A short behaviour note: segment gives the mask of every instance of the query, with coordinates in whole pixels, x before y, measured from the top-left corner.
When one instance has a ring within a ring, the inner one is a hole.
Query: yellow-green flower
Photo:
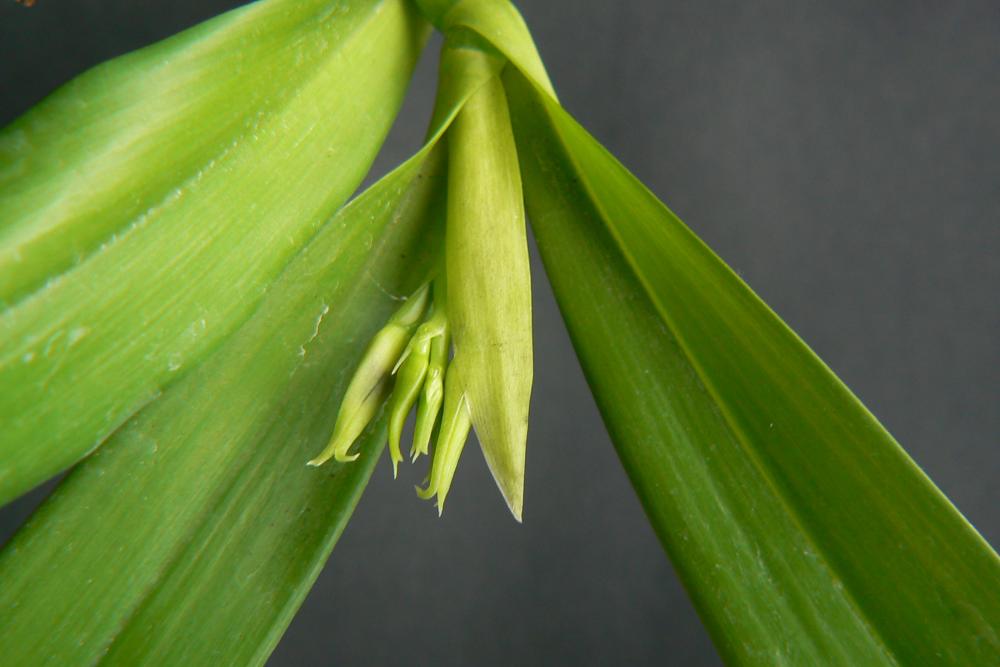
[[[530,275],[519,166],[503,88],[496,74],[500,70],[497,58],[464,41],[445,49],[444,57],[455,70],[484,83],[468,98],[447,132],[449,168],[444,272],[435,279],[431,297],[426,287],[409,299],[375,338],[347,390],[329,447],[311,463],[317,466],[332,457],[342,462],[354,459],[347,451],[387,398],[389,447],[394,477],[403,458],[400,445],[405,420],[416,403],[417,410],[411,459],[427,454],[443,401],[444,405],[427,488],[417,490],[422,498],[436,496],[439,511],[443,508],[465,441],[473,426],[490,469],[512,513],[520,521],[522,511],[526,438],[532,375],[531,306]],[[449,346],[453,343],[456,352],[449,364]],[[420,324],[428,307],[431,315]]]

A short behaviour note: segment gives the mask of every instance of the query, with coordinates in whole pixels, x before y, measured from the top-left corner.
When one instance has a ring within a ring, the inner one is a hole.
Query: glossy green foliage
[[[739,664],[996,664],[1000,659],[1000,559],[844,385],[744,283],[541,89],[510,68],[505,75],[524,178],[528,211],[557,299],[613,440],[651,520],[726,660]]]
[[[0,633],[0,652],[18,664],[184,664],[211,661],[232,664],[262,664],[278,640],[333,547],[382,451],[386,439],[385,418],[379,417],[357,440],[358,461],[315,469],[305,464],[330,439],[339,405],[370,337],[384,325],[403,297],[427,281],[442,264],[445,207],[445,150],[434,148],[480,79],[452,76],[450,59],[442,64],[442,77],[465,81],[439,94],[433,132],[417,154],[323,224],[275,278],[248,320],[117,432],[98,452],[79,464],[0,554],[0,609],[6,609]]]
[[[260,664],[266,659],[323,565],[359,497],[385,443],[385,419],[379,419],[361,436],[359,461],[316,469],[305,462],[325,445],[333,428],[336,408],[367,341],[398,305],[391,297],[411,293],[440,259],[444,212],[442,159],[423,151],[328,221],[274,282],[253,316],[211,355],[122,428],[99,451],[77,467],[0,555],[1,654],[9,664]]]
[[[725,659],[737,664],[1000,664],[1000,560],[848,390],[734,274],[559,106],[524,23],[506,0],[263,0],[85,74],[0,134],[0,504],[111,440],[76,468],[0,555],[0,661],[15,664],[260,664],[266,659],[332,549],[384,447],[387,419],[373,403],[374,420],[351,447],[358,460],[314,469],[304,464],[329,441],[343,396],[370,340],[407,296],[440,270],[447,186],[473,193],[479,153],[500,157],[477,182],[505,176],[505,210],[523,218],[511,196],[519,169],[539,247],[580,357],[623,463],[653,524]],[[337,211],[364,174],[396,110],[426,30],[415,5],[447,36],[430,139],[419,153],[351,204]],[[403,415],[419,400],[414,450],[424,453],[443,401],[440,448],[455,462],[475,417],[459,381],[443,386],[448,330],[414,360],[394,411],[397,439]],[[458,129],[467,145],[433,148],[467,101],[483,94],[495,126],[507,98],[516,146],[477,152],[499,134]],[[447,484],[452,468],[440,470],[425,495]]]
[[[364,177],[396,113],[427,30],[425,24],[405,0],[265,0],[222,16],[154,46],[102,65],[73,81],[0,133],[0,448],[0,505],[80,459],[245,321],[292,256],[343,203]]]

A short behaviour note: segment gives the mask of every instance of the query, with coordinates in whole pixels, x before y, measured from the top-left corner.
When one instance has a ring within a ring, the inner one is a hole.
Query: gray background
[[[994,2],[625,1],[618,3],[541,0],[520,3],[565,106],[722,256],[841,376],[993,545],[1000,544],[997,301],[1000,274],[1000,7]],[[408,467],[393,484],[388,463],[380,467],[323,575],[271,660],[272,665],[575,665],[716,664],[719,660],[646,521],[608,440],[536,258],[535,271],[536,366],[524,526],[511,520],[474,445],[467,448],[442,520],[411,492],[419,473]],[[56,86],[97,62],[148,43],[240,3],[220,0],[43,0],[32,10],[0,4],[0,124],[12,120]],[[433,47],[419,69],[409,101],[374,172],[384,172],[416,147],[428,117],[435,71]],[[0,512],[0,540],[5,539],[41,497],[37,493]]]

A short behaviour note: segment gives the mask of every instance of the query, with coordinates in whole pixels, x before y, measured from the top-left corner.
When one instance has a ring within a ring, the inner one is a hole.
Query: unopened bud
[[[428,333],[428,326],[426,322],[420,326],[409,343],[394,371],[396,377],[395,384],[389,406],[389,444],[390,456],[393,467],[393,477],[397,477],[398,465],[403,459],[400,449],[400,441],[405,420],[417,399],[424,382],[427,371],[432,335]]]
[[[470,432],[472,422],[468,404],[463,387],[455,376],[454,363],[449,369],[445,384],[445,397],[441,428],[436,442],[429,482],[426,489],[417,488],[418,496],[426,500],[437,495],[437,507],[440,515],[463,449]]]
[[[354,461],[358,454],[348,455],[350,447],[375,415],[388,393],[390,375],[426,308],[429,297],[429,285],[424,285],[416,292],[393,314],[388,323],[372,340],[346,390],[329,444],[309,465],[318,466],[333,458],[341,462]]]

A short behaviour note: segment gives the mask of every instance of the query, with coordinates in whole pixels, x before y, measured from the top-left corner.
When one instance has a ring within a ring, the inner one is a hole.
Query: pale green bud
[[[427,371],[432,337],[427,322],[419,327],[407,346],[394,371],[396,379],[389,405],[389,444],[390,456],[393,467],[393,477],[396,478],[398,471],[398,465],[403,459],[400,449],[400,441],[405,420],[417,399],[424,382]]]
[[[429,443],[444,397],[444,382],[450,349],[450,330],[447,314],[447,288],[446,277],[443,273],[435,280],[433,313],[430,319],[423,326],[430,337],[429,359],[418,406],[414,429],[414,437],[410,452],[411,460],[415,461],[420,454],[428,454]]]
[[[348,451],[354,442],[375,415],[388,394],[391,373],[406,345],[425,312],[429,298],[429,285],[425,284],[406,300],[393,315],[387,324],[372,340],[346,390],[329,444],[309,465],[318,466],[333,458],[340,462],[353,461],[358,455],[349,455]]]
[[[445,384],[445,399],[441,427],[435,447],[429,483],[426,489],[417,488],[418,497],[428,499],[436,495],[439,515],[443,512],[444,502],[451,485],[460,457],[472,425],[468,404],[463,388],[454,376],[454,364],[449,369]]]
[[[412,461],[416,461],[420,454],[428,455],[430,441],[444,398],[444,382],[448,359],[450,339],[446,321],[443,334],[432,339],[427,373],[418,405],[414,429],[414,438],[410,454]]]

